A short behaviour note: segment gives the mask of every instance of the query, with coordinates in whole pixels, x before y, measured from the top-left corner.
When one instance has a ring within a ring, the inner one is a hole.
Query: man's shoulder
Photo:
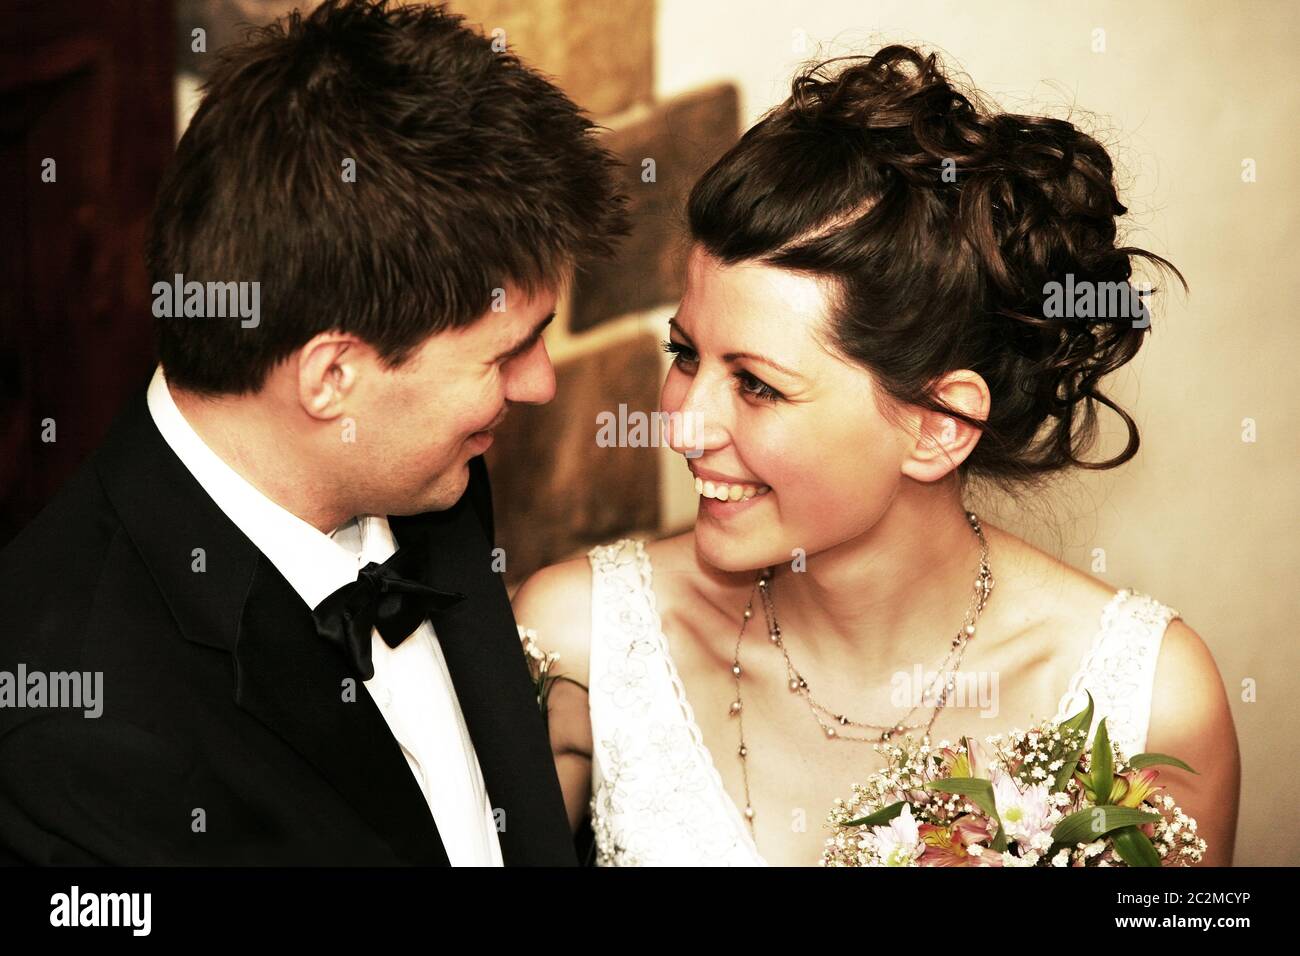
[[[103,491],[92,459],[83,465],[45,507],[18,535],[0,550],[0,594],[4,595],[7,611],[0,619],[0,645],[8,649],[15,644],[35,650],[37,641],[52,638],[65,641],[80,629],[109,557],[122,531],[122,524]]]
[[[28,525],[0,550],[0,589],[13,596],[23,593],[16,589],[27,579],[52,587],[62,582],[72,582],[85,573],[87,564],[106,552],[121,529],[121,522],[104,492],[93,459],[83,464]],[[24,597],[37,597],[38,593],[25,593]]]

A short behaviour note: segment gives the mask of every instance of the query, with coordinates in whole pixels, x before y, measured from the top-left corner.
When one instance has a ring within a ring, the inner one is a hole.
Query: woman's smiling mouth
[[[701,511],[713,517],[730,517],[746,509],[771,491],[771,487],[760,482],[740,479],[692,466],[691,470],[695,477],[695,490],[701,498]]]

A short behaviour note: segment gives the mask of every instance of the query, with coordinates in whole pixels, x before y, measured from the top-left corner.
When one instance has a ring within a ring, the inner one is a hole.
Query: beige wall
[[[1102,130],[1122,173],[1133,242],[1170,258],[1188,278],[1192,294],[1172,293],[1155,312],[1152,335],[1135,361],[1112,379],[1112,394],[1137,420],[1143,442],[1139,457],[1114,473],[1070,478],[1051,498],[1026,505],[991,502],[983,508],[1013,530],[1116,586],[1133,586],[1178,609],[1212,649],[1229,692],[1242,749],[1243,787],[1236,864],[1300,864],[1300,820],[1289,814],[1300,686],[1298,497],[1295,467],[1300,441],[1300,391],[1293,368],[1297,356],[1296,183],[1289,165],[1299,153],[1297,65],[1300,8],[1285,2],[950,2],[823,0],[817,2],[658,0],[656,95],[663,98],[722,78],[738,84],[744,126],[785,96],[795,67],[807,57],[868,51],[884,42],[922,43],[942,53],[1006,108],[1065,116],[1073,101],[1090,131]],[[1242,182],[1242,161],[1257,163],[1257,182]],[[1255,422],[1256,441],[1243,441],[1244,419]],[[1245,702],[1243,684],[1257,684],[1257,702]],[[1104,30],[1105,52],[1092,52],[1097,28]]]

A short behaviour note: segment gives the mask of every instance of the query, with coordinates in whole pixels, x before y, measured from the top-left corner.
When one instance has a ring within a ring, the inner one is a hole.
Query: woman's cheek
[[[809,436],[801,435],[797,424],[788,424],[783,427],[770,427],[770,423],[755,424],[739,448],[741,459],[752,475],[772,488],[773,501],[783,522],[798,519],[817,509],[822,484],[821,465],[826,457],[825,450],[808,441]]]
[[[846,528],[870,525],[879,510],[878,498],[890,496],[891,487],[884,462],[874,462],[852,450],[870,446],[861,433],[849,434],[827,432],[813,425],[806,429],[790,428],[783,437],[769,436],[761,452],[756,448],[754,457],[746,459],[758,476],[772,487],[778,515],[788,534],[806,537],[809,541],[802,547],[816,547],[819,542],[840,538]]]

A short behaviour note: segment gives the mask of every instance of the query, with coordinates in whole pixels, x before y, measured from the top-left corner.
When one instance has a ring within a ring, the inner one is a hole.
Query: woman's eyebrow
[[[798,373],[769,358],[749,352],[730,352],[723,355],[724,360],[730,362],[740,358],[744,358],[764,364],[793,378],[803,379]]]
[[[681,336],[687,340],[687,342],[693,344],[693,340],[691,338],[677,321],[676,316],[672,316],[668,322],[670,328],[676,329]]]

